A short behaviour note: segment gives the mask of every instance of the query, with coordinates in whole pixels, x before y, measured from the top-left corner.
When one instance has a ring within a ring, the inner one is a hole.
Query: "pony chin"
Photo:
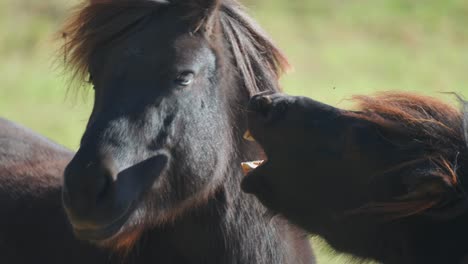
[[[96,245],[101,247],[110,249],[117,254],[123,257],[127,257],[135,246],[142,236],[145,230],[145,228],[141,226],[135,226],[127,229],[128,230],[121,231],[115,235],[107,239],[100,241],[95,241]]]
[[[110,249],[116,253],[124,257],[129,254],[138,242],[145,232],[152,228],[169,224],[173,224],[180,218],[189,211],[199,207],[207,203],[209,199],[215,196],[216,190],[208,188],[208,190],[206,190],[196,198],[192,198],[184,201],[178,206],[170,210],[159,212],[157,217],[151,218],[152,224],[141,224],[141,220],[136,220],[131,216],[127,223],[114,235],[106,239],[99,241],[94,241],[95,244],[101,247]],[[140,223],[138,224],[130,224],[132,223]]]

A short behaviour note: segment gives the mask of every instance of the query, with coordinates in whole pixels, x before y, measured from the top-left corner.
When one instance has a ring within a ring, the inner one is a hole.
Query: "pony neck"
[[[158,252],[158,259],[162,264],[166,260],[170,263],[188,263],[213,264],[223,263],[227,264],[242,263],[256,263],[260,264],[281,263],[301,263],[288,260],[288,239],[284,236],[286,225],[281,225],[276,220],[269,222],[263,216],[264,209],[252,198],[240,192],[239,187],[232,186],[229,182],[220,187],[215,195],[205,204],[188,212],[172,223],[152,230],[142,237],[142,241],[151,248],[139,251],[156,255],[152,252]]]
[[[246,263],[268,264],[273,263],[311,263],[313,258],[308,240],[279,218],[270,219],[265,216],[266,209],[251,195],[247,195],[240,190],[240,185],[243,175],[240,163],[247,156],[255,155],[258,149],[249,145],[244,146],[251,146],[234,151],[222,181],[212,196],[203,204],[190,209],[173,221],[149,230],[145,233],[130,255],[138,255],[140,251],[144,256],[137,256],[138,259],[151,260],[157,260],[161,263],[174,263],[213,264],[223,263],[227,264]],[[295,251],[296,245],[301,245],[303,252]],[[310,261],[295,260],[302,255]],[[240,144],[251,144],[242,142]]]

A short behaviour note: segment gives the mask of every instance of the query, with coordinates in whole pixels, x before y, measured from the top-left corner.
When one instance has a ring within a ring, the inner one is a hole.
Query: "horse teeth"
[[[254,142],[255,140],[251,133],[250,134],[250,130],[248,130],[244,133],[243,138],[249,141],[253,141]]]
[[[244,175],[247,175],[248,173],[256,168],[261,165],[264,161],[265,160],[260,160],[256,161],[242,162],[241,164],[243,171]]]

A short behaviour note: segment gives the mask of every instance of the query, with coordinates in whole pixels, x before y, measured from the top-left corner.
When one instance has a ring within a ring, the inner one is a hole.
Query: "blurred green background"
[[[468,1],[464,0],[310,0],[244,0],[252,13],[289,57],[295,70],[282,79],[283,85],[287,93],[306,95],[334,105],[346,106],[345,99],[354,94],[367,94],[383,90],[400,90],[415,91],[443,98],[454,103],[453,98],[440,92],[455,92],[468,96]],[[0,0],[0,116],[22,123],[70,148],[76,149],[89,113],[91,101],[88,95],[67,94],[67,77],[62,68],[63,57],[57,56],[58,47],[63,43],[53,35],[77,0]],[[326,247],[319,253],[319,263],[348,263],[350,259],[330,253]]]

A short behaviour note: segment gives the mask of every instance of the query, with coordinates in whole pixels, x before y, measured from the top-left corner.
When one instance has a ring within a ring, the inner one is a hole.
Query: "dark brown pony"
[[[0,259],[0,263],[20,264],[41,263],[50,263],[54,264],[71,263],[75,264],[84,263],[106,263],[111,258],[109,253],[91,246],[74,238],[71,227],[67,221],[65,213],[61,204],[61,189],[63,170],[73,156],[73,152],[21,126],[0,118]]]
[[[240,165],[242,160],[262,158],[262,153],[258,145],[243,141],[242,136],[247,126],[246,109],[250,95],[263,91],[279,91],[278,78],[287,65],[286,59],[257,25],[246,14],[238,3],[232,0],[185,0],[163,1],[135,0],[108,0],[85,3],[70,20],[64,30],[67,42],[63,50],[76,78],[89,78],[95,93],[94,107],[82,139],[80,148],[65,170],[63,200],[67,215],[77,237],[122,251],[128,251],[136,260],[155,259],[161,263],[310,263],[314,261],[307,238],[283,219],[264,217],[265,208],[253,198],[240,192],[242,173]]]
[[[385,93],[375,96],[354,96],[357,107],[355,111],[347,111],[317,102],[308,98],[282,95],[260,95],[253,98],[250,105],[249,126],[254,138],[263,146],[268,157],[268,161],[248,175],[243,182],[243,190],[256,195],[266,206],[314,234],[320,235],[335,249],[364,258],[377,260],[384,263],[466,263],[468,254],[468,198],[466,193],[468,172],[467,124],[468,120],[466,103],[462,111],[434,98],[408,93]]]

